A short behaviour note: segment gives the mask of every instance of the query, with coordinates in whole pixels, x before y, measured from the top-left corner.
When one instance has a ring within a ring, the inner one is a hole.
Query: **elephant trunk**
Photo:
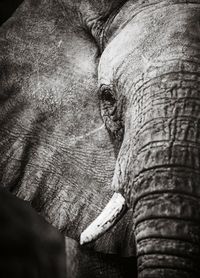
[[[179,73],[168,74],[164,75],[165,82],[159,82],[159,77],[153,81],[157,84],[145,85],[149,88],[141,93],[149,100],[138,107],[133,106],[134,119],[134,130],[131,143],[127,149],[127,144],[124,149],[133,150],[124,167],[126,174],[122,174],[123,168],[118,172],[117,179],[125,189],[124,193],[129,200],[130,206],[134,207],[134,226],[137,249],[139,278],[171,277],[175,278],[192,277],[200,277],[200,158],[199,148],[200,138],[200,128],[199,124],[200,110],[199,93],[193,81],[197,75],[193,73],[185,73],[180,71]],[[119,165],[124,166],[122,157]],[[162,83],[165,87],[162,91]]]
[[[173,194],[164,190],[161,192],[142,197],[136,204],[135,223],[135,233],[137,245],[138,267],[139,278],[148,277],[148,278],[167,277],[179,278],[188,277],[200,277],[200,268],[199,264],[200,254],[200,238],[199,215],[200,200],[189,195],[177,192]]]

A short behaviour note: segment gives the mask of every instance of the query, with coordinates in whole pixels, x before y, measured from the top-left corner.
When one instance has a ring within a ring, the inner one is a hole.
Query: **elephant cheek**
[[[133,142],[130,141],[132,140],[126,139],[127,138],[131,138],[131,135],[127,134],[126,133],[126,138],[125,138],[123,142],[120,150],[118,156],[112,181],[111,188],[113,191],[121,193],[125,199],[126,200],[126,204],[128,207],[132,207],[135,201],[135,196],[134,181],[135,177],[134,164],[135,161],[134,150],[132,147]]]
[[[111,186],[111,189],[116,192],[124,192],[124,190],[126,186],[126,182],[125,171],[126,163],[125,159],[121,164],[118,158],[117,164],[116,162],[115,170]]]

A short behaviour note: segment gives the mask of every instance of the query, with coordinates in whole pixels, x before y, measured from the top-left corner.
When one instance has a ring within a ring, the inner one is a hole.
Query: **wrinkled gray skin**
[[[112,229],[92,245],[93,249],[104,253],[121,254],[128,256],[137,255],[138,278],[177,277],[200,277],[200,165],[199,142],[200,130],[199,67],[200,1],[166,0],[122,1],[118,0],[84,1],[26,0],[12,17],[2,27],[0,33],[1,42],[0,51],[1,93],[0,151],[1,184],[21,198],[27,200],[51,223],[66,235],[78,240],[81,232],[100,212],[111,196],[110,183],[112,190],[121,192],[126,199],[129,210],[125,217]]]

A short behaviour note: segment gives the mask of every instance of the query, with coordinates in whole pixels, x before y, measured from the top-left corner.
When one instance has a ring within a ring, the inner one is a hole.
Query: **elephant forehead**
[[[106,47],[101,57],[99,65],[99,79],[100,83],[110,83],[113,79],[113,77],[118,78],[118,72],[121,76],[120,70],[124,64],[131,60],[131,66],[130,68],[134,69],[132,74],[138,74],[142,69],[144,63],[143,59],[146,60],[144,49],[144,47],[140,47],[143,45],[144,38],[147,34],[148,30],[145,28],[146,22],[137,23],[133,20],[126,25]]]
[[[186,49],[192,34],[191,29],[197,29],[198,23],[198,10],[195,6],[189,8],[185,5],[178,7],[174,5],[154,10],[154,9],[142,12],[128,21],[126,18],[126,25],[121,27],[121,29],[115,37],[109,42],[104,51],[100,60],[99,69],[99,83],[112,83],[113,79],[120,79],[123,83],[131,80],[131,82],[137,82],[141,79],[141,75],[146,73],[151,74],[156,68],[165,66],[166,61],[173,60],[178,60],[183,50],[183,42]],[[185,58],[192,53],[188,53],[190,49],[184,52]]]

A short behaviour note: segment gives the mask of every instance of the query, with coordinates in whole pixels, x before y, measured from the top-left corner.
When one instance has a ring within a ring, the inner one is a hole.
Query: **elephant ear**
[[[97,67],[99,50],[94,39],[78,22],[71,8],[64,11],[57,0],[50,5],[44,1],[43,6],[31,1],[25,1],[17,10],[13,16],[4,24],[0,31],[1,38],[0,57],[0,69],[3,73],[0,77],[0,99],[1,111],[0,134],[0,183],[20,198],[30,201],[33,207],[51,223],[66,235],[79,241],[80,234],[88,225],[99,214],[111,197],[112,193],[109,187],[111,182],[116,160],[114,147],[102,122],[99,109],[97,91]],[[134,242],[132,232],[132,225],[130,213],[113,229],[91,246],[97,250],[103,252],[115,253],[124,252],[129,255],[133,252],[132,246],[127,249],[124,242]]]

